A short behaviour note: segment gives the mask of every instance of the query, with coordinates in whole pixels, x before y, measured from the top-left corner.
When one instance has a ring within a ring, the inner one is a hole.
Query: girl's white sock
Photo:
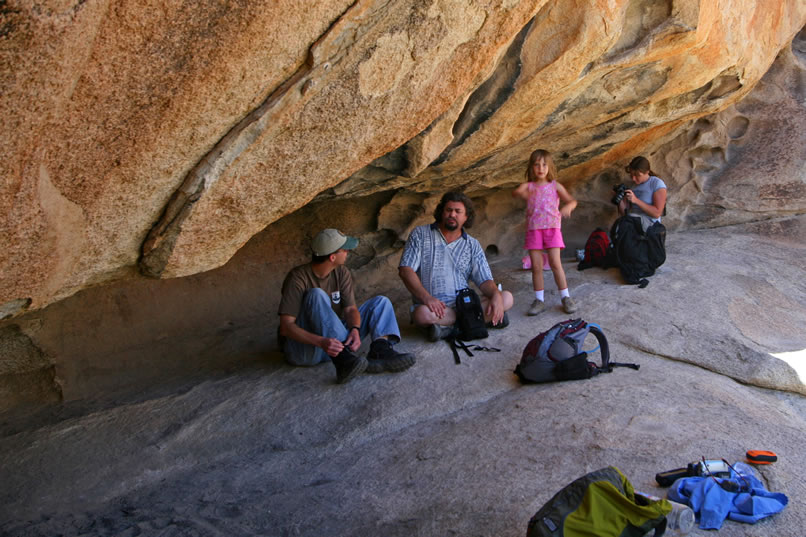
[[[538,290],[540,291],[535,291],[535,296],[537,300],[544,301],[544,290]]]
[[[569,297],[570,295],[567,287],[566,289],[561,289],[560,292],[561,298]]]

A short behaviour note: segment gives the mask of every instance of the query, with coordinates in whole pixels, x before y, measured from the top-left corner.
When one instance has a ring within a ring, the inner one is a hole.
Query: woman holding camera
[[[665,183],[651,171],[649,160],[642,156],[634,158],[626,168],[626,172],[630,175],[636,186],[631,189],[626,190],[624,197],[618,205],[619,216],[627,214],[644,217],[648,217],[649,221],[644,225],[644,229],[653,222],[660,222],[664,211],[667,198],[667,188]]]
[[[610,236],[611,240],[613,264],[619,267],[626,282],[630,284],[637,284],[642,288],[647,286],[649,282],[646,278],[653,275],[656,269],[664,263],[666,258],[665,245],[666,229],[660,221],[667,201],[667,189],[665,183],[651,171],[649,161],[644,157],[639,156],[634,158],[625,169],[635,183],[634,187],[625,191],[624,196],[618,203],[620,217],[612,226]]]

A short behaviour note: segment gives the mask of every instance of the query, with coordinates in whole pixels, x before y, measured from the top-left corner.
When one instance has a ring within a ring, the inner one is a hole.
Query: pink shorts
[[[526,233],[524,248],[528,250],[544,250],[548,248],[565,248],[560,227],[550,229],[527,230]]]

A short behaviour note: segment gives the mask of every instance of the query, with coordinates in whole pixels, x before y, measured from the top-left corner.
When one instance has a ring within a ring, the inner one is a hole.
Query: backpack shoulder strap
[[[599,346],[601,357],[601,365],[599,368],[601,372],[610,372],[612,368],[610,366],[610,359],[609,346],[606,337],[598,324],[592,323],[588,323],[589,330],[596,338]],[[587,353],[589,354],[597,349],[593,349]]]
[[[606,338],[599,325],[594,323],[588,323],[591,332],[596,338],[599,344],[602,361],[601,367],[598,367],[599,372],[611,372],[614,367],[628,367],[639,371],[640,365],[638,364],[613,362],[610,359],[609,346]]]

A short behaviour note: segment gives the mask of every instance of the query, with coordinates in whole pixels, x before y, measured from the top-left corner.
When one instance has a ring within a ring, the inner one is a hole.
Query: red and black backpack
[[[583,270],[592,267],[610,268],[614,265],[610,239],[606,230],[600,227],[594,230],[586,241],[583,260],[578,264],[578,270]]]

